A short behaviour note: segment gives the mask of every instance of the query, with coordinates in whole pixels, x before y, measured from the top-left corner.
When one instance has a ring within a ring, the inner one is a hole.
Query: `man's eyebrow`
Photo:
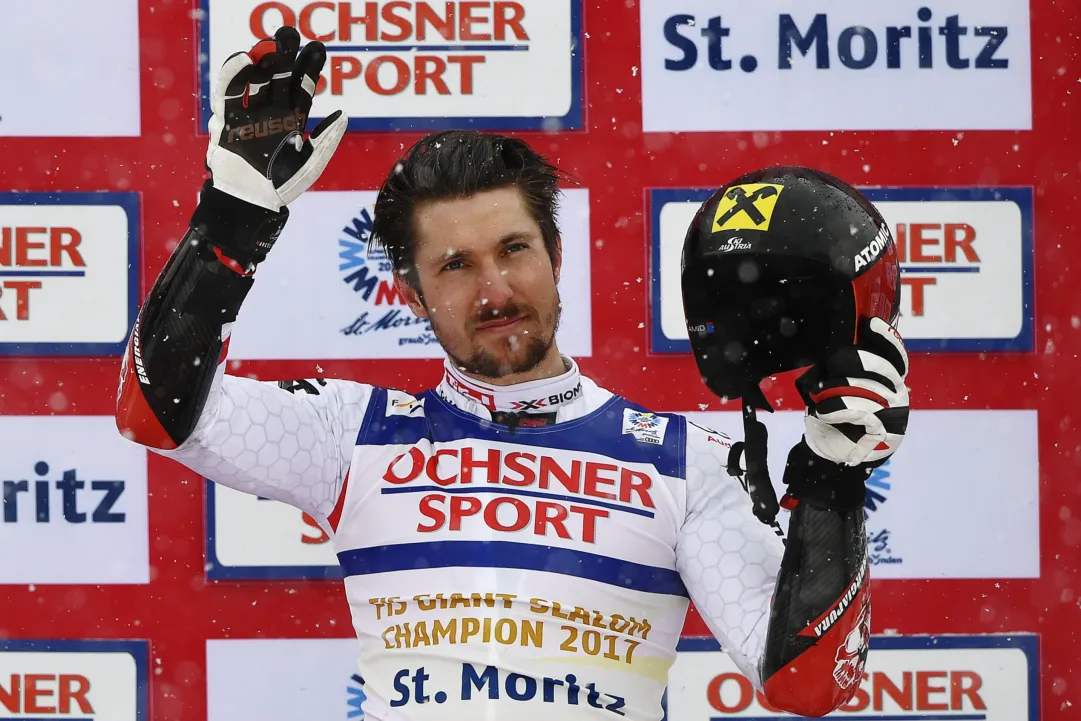
[[[514,231],[503,236],[498,243],[501,245],[507,245],[511,243],[530,240],[532,236],[529,232],[523,231]]]

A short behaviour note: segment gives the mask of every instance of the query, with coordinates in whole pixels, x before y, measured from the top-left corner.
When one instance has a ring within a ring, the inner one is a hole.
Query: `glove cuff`
[[[864,506],[866,498],[865,480],[870,476],[872,464],[863,464],[853,467],[841,465],[820,457],[811,450],[805,439],[801,439],[788,456],[783,480],[787,487],[787,495],[799,502],[824,510],[843,512],[857,510]]]
[[[190,220],[190,226],[192,230],[215,246],[227,257],[237,262],[245,269],[249,269],[263,262],[285,225],[289,215],[288,208],[283,206],[280,212],[275,212],[239,199],[214,187],[211,180],[207,180],[203,186],[198,204]]]

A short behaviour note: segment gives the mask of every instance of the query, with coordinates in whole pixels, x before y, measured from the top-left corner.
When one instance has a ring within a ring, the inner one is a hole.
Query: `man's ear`
[[[393,275],[395,288],[413,313],[419,318],[428,319],[429,315],[423,303],[421,295],[406,279],[402,273],[395,271]]]
[[[562,262],[562,245],[561,236],[557,235],[555,240],[553,258],[553,266],[555,282],[558,284],[560,279]]]

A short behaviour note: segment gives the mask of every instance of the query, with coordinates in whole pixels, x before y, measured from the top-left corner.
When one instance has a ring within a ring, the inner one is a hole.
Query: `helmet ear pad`
[[[756,380],[823,362],[838,350],[853,343],[857,328],[856,299],[852,282],[821,262],[793,256],[733,253],[714,257],[708,263],[685,269],[683,288],[690,340],[703,381],[714,394],[726,398],[740,397],[755,390],[739,386],[748,379]]]

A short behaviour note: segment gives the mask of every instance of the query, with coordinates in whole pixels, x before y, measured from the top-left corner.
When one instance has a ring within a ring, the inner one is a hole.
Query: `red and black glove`
[[[348,119],[339,109],[330,114],[305,138],[305,130],[319,76],[326,60],[326,46],[315,40],[300,48],[300,35],[293,27],[281,27],[272,39],[262,39],[248,51],[233,54],[223,64],[212,92],[212,116],[208,125],[210,137],[205,163],[212,177],[203,187],[200,203],[192,219],[192,228],[211,241],[229,258],[246,271],[263,261],[287,220],[289,204],[314,184],[328,163],[347,129]]]
[[[789,499],[814,500],[821,505],[841,509],[862,507],[865,496],[864,483],[872,469],[883,464],[899,448],[907,431],[909,412],[909,391],[906,384],[909,367],[908,356],[902,340],[894,328],[881,319],[861,320],[858,327],[856,344],[838,352],[822,366],[813,367],[797,379],[796,385],[807,406],[804,437],[790,454],[785,474]]]

